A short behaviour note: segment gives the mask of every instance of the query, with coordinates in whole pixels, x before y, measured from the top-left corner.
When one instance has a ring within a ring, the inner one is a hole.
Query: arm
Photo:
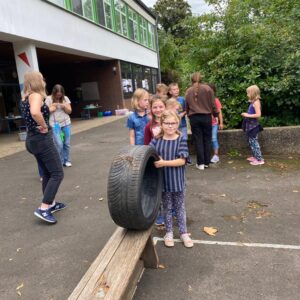
[[[39,127],[40,132],[43,133],[47,133],[48,131],[48,127],[45,121],[41,112],[41,107],[43,102],[43,98],[40,94],[36,93],[34,93],[29,96],[30,112],[33,119],[35,120]]]
[[[149,123],[145,126],[144,135],[144,145],[149,145],[149,142],[150,144],[152,138],[151,134],[150,123]]]
[[[261,116],[261,109],[260,102],[261,101],[257,100],[253,103],[253,106],[255,110],[255,114],[242,113],[241,115],[244,117],[249,118],[260,118]]]
[[[69,102],[65,102],[67,103],[60,104],[60,106],[64,111],[65,113],[70,114],[72,113],[71,103]],[[67,97],[68,101],[71,101],[68,99]]]
[[[222,130],[224,128],[223,121],[222,111],[220,108],[219,115],[219,129]]]
[[[159,161],[155,161],[154,164],[156,168],[167,167],[178,167],[182,166],[186,164],[186,159],[184,158],[179,158],[172,160],[163,160],[160,156],[160,160]]]
[[[129,135],[130,145],[135,145],[135,133],[134,129],[129,129]]]

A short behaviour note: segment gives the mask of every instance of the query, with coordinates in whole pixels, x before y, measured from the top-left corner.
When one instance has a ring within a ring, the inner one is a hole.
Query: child
[[[161,127],[160,120],[162,114],[165,109],[165,102],[161,99],[163,98],[156,95],[154,96],[153,96],[150,102],[150,106],[151,114],[152,118],[151,119],[148,123],[145,128],[144,139],[144,143],[145,145],[149,145],[149,144],[153,138],[157,136],[161,131]],[[159,213],[155,222],[155,225],[161,226],[164,225],[164,218],[162,213],[162,209],[160,206],[160,210]]]
[[[161,159],[155,162],[154,163],[156,168],[163,168],[163,190],[162,201],[164,210],[166,233],[164,241],[166,247],[174,247],[172,216],[172,207],[175,207],[181,240],[187,248],[193,247],[193,242],[187,233],[184,195],[185,185],[185,166],[188,155],[187,140],[183,137],[178,130],[180,122],[180,117],[175,112],[165,110],[161,117],[161,133],[151,141],[150,145],[156,149]]]
[[[147,109],[149,104],[149,94],[145,89],[139,88],[135,90],[132,99],[132,108],[135,109],[133,113],[129,115],[127,123],[127,127],[129,128],[129,133],[130,145],[144,145],[144,131],[145,127],[149,120],[147,113]]]
[[[243,122],[243,130],[246,132],[248,140],[253,156],[247,158],[251,165],[264,165],[264,160],[262,156],[260,146],[258,142],[258,133],[263,130],[261,126],[258,121],[261,116],[260,90],[257,85],[253,85],[249,87],[248,86],[247,90],[247,96],[249,100],[250,104],[247,113],[240,114],[245,118]]]
[[[156,95],[161,96],[159,97],[166,96],[167,96],[169,90],[168,86],[163,83],[160,83],[156,85]]]
[[[219,155],[218,150],[219,152],[218,135],[218,129],[222,130],[223,128],[223,121],[222,110],[222,106],[219,100],[216,96],[216,86],[213,84],[208,84],[212,89],[214,91],[215,97],[215,103],[216,107],[219,112],[219,116],[218,117],[214,117],[212,114],[212,145],[214,153],[214,154],[211,160],[211,163],[218,163],[220,159],[219,160]]]
[[[180,110],[179,111],[179,115],[181,118],[180,130],[185,138],[188,139],[187,128],[187,124],[185,116],[186,114],[186,103],[184,98],[180,96],[179,95],[180,91],[177,83],[171,83],[169,86],[169,95],[177,100],[181,106]]]

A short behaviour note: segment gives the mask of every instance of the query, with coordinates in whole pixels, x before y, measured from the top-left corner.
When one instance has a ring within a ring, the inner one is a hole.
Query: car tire
[[[159,158],[156,152],[151,146],[125,146],[113,160],[109,173],[108,180],[108,204],[111,217],[116,224],[127,229],[140,230],[148,229],[154,222],[157,215],[161,201],[162,189],[162,170],[154,167],[154,161]]]

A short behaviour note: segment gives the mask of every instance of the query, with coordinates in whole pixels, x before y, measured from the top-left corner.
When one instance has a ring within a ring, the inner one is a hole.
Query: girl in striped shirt
[[[164,241],[166,247],[174,247],[172,216],[172,208],[175,208],[180,235],[180,238],[184,244],[185,247],[193,247],[193,242],[187,233],[186,218],[184,193],[185,195],[185,166],[188,153],[187,141],[178,130],[180,122],[180,117],[175,112],[166,110],[161,117],[161,131],[159,135],[151,141],[150,146],[154,147],[161,158],[154,163],[156,168],[163,168],[163,189],[162,200],[165,218],[166,236],[165,234]]]

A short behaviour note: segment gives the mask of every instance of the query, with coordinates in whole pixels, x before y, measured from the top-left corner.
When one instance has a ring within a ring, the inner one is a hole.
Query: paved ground
[[[222,157],[222,162],[216,167],[201,171],[188,167],[187,210],[189,230],[193,238],[200,241],[193,249],[186,249],[178,242],[173,249],[166,249],[160,240],[156,244],[161,263],[165,268],[145,271],[137,290],[135,300],[146,299],[299,299],[300,289],[300,249],[289,249],[240,246],[244,243],[257,243],[268,244],[272,247],[283,245],[300,245],[299,225],[300,201],[300,160],[293,158],[282,158],[266,157],[268,163],[264,166],[254,167],[247,164],[242,157]],[[72,142],[72,153],[74,166],[65,170],[65,178],[57,197],[69,205],[65,211],[57,212],[58,223],[53,226],[44,224],[33,216],[34,209],[38,206],[41,194],[36,165],[34,158],[24,151],[0,159],[0,201],[1,205],[0,216],[0,299],[49,299],[58,300],[67,298],[114,231],[115,227],[109,216],[106,198],[106,181],[111,159],[128,140],[124,119],[74,135]],[[219,230],[215,237],[208,236],[202,230],[204,226],[214,226]],[[224,245],[208,245],[206,241],[238,242],[230,246]],[[163,232],[154,229],[154,236],[161,237]]]

